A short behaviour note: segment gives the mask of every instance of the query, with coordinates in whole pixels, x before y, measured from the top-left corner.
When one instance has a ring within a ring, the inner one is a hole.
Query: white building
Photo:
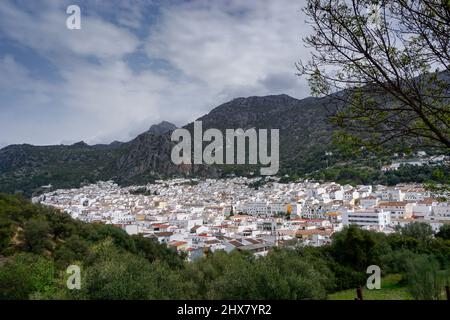
[[[390,213],[379,209],[363,209],[365,210],[348,211],[344,212],[342,220],[343,224],[346,226],[354,224],[362,227],[366,227],[371,229],[375,229],[380,231],[385,229],[390,223]]]
[[[237,207],[237,211],[240,212],[251,215],[262,216],[271,216],[279,214],[285,214],[290,211],[290,215],[297,215],[297,204],[281,203],[254,202],[247,203],[241,204]]]
[[[440,203],[432,207],[432,219],[435,220],[445,220],[450,221],[450,202],[442,202],[444,203]]]
[[[409,203],[405,201],[389,201],[387,202],[382,202],[378,204],[378,207],[383,210],[386,211],[390,212],[391,218],[399,219],[406,218],[411,218],[412,216],[413,208],[414,204],[413,203]]]
[[[403,192],[399,189],[389,189],[391,188],[382,190],[381,195],[381,199],[384,201],[402,201],[404,200],[404,196]]]
[[[424,202],[417,202],[419,203],[415,203],[412,209],[412,214],[416,219],[421,220],[427,219],[431,214],[432,210],[432,204]]]
[[[361,198],[359,203],[362,208],[366,208],[373,207],[377,205],[379,200],[378,199],[377,197],[371,196],[367,196],[369,197]]]

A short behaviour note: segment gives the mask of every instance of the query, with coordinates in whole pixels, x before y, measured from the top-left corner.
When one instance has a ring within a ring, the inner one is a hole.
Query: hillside
[[[201,166],[175,166],[169,158],[173,144],[170,140],[170,133],[175,127],[167,122],[163,122],[126,143],[115,142],[109,145],[98,145],[90,146],[82,142],[69,146],[50,146],[12,145],[0,150],[0,191],[12,193],[20,191],[28,195],[39,190],[39,188],[50,184],[54,187],[76,187],[83,183],[112,179],[121,184],[138,183],[146,183],[155,178],[175,175],[220,176],[223,169]],[[199,119],[203,122],[204,129],[211,128],[244,128],[280,128],[280,174],[293,171],[304,173],[324,167],[326,163],[323,153],[331,147],[331,126],[327,123],[325,103],[326,99],[309,98],[300,100],[284,95],[256,97],[235,99],[216,108]],[[191,128],[190,123],[185,128]]]
[[[0,192],[14,193],[21,192],[28,196],[42,191],[42,186],[52,185],[52,188],[64,188],[75,187],[100,180],[113,180],[121,185],[144,184],[159,178],[174,176],[222,177],[231,173],[242,175],[258,173],[257,166],[243,165],[226,165],[216,166],[194,165],[174,165],[171,160],[171,151],[175,143],[170,141],[171,132],[177,127],[167,122],[162,122],[128,142],[115,142],[108,144],[90,146],[83,142],[72,145],[45,146],[11,145],[0,150]],[[380,165],[390,161],[389,157],[381,157],[367,154],[358,156],[353,153],[344,156],[333,142],[333,128],[328,119],[329,112],[337,105],[333,97],[296,99],[286,95],[273,95],[271,96],[238,98],[223,104],[198,119],[202,121],[204,131],[209,128],[226,129],[280,129],[280,168],[278,175],[282,176],[289,175],[290,179],[308,174],[311,178],[342,181],[346,183],[373,183],[394,184],[400,182],[427,182],[446,183],[450,177],[445,174],[449,167],[440,167],[438,172],[432,168],[424,168],[419,180],[409,172],[399,172],[401,176],[394,174],[385,174],[380,171]],[[193,133],[193,122],[183,126]],[[444,177],[440,177],[440,171],[444,172]]]
[[[420,224],[391,235],[362,230],[354,226],[335,234],[331,245],[319,247],[282,247],[271,250],[267,256],[257,258],[249,253],[236,250],[229,254],[219,250],[191,263],[184,262],[184,257],[151,239],[140,236],[130,236],[123,230],[111,225],[89,224],[74,220],[68,215],[53,209],[32,204],[22,197],[0,194],[0,299],[228,299],[324,299],[328,298],[346,299],[354,289],[366,283],[366,267],[376,263],[383,271],[383,276],[388,280],[390,274],[395,275],[398,284],[395,289],[386,281],[376,293],[365,293],[367,298],[402,299],[407,297],[426,299],[443,292],[442,284],[449,280],[450,243],[448,230],[435,238]],[[81,290],[69,290],[65,284],[69,276],[65,271],[70,264],[80,267]],[[402,295],[392,293],[397,287],[402,287]],[[422,277],[429,272],[432,276]]]

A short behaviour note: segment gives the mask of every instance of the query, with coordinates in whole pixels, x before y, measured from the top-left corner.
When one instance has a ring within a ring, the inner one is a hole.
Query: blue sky
[[[285,93],[298,98],[309,96],[306,81],[295,75],[295,62],[308,57],[308,50],[302,44],[301,38],[306,35],[307,28],[301,11],[304,1],[281,0],[165,1],[139,0],[0,0],[0,147],[8,144],[27,143],[42,145],[63,143],[68,144],[83,140],[89,143],[103,143],[115,140],[125,141],[148,129],[150,125],[164,120],[183,125],[206,113],[216,106],[236,97]],[[75,3],[81,7],[81,30],[67,30],[66,25],[66,7]]]

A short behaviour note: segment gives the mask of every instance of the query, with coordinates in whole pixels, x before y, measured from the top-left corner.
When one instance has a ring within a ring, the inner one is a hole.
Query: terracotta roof
[[[326,212],[325,215],[330,216],[338,216],[343,214],[340,212]]]
[[[407,201],[389,201],[385,202],[381,202],[377,205],[380,207],[394,207],[404,206],[410,202]]]
[[[155,232],[155,234],[154,232],[155,236],[160,237],[165,237],[173,235],[173,232]]]
[[[157,224],[152,224],[152,227],[155,228],[168,228],[169,226],[168,224],[162,223],[155,223]]]
[[[240,242],[235,240],[231,240],[233,241],[229,241],[230,244],[236,247],[240,247],[244,245]]]
[[[177,247],[187,244],[187,242],[183,241],[173,241],[168,244],[170,246]]]
[[[209,245],[216,244],[220,243],[220,241],[215,239],[210,240],[204,241],[204,243]]]
[[[437,200],[435,200],[432,198],[424,198],[424,199],[417,202],[420,204],[427,204],[431,205],[432,203],[436,201]]]
[[[331,229],[314,229],[310,230],[297,230],[296,233],[297,236],[301,235],[302,236],[306,236],[315,234],[324,235],[331,235],[332,231]]]
[[[249,238],[245,238],[244,240],[251,243],[256,244],[261,242],[255,239]]]

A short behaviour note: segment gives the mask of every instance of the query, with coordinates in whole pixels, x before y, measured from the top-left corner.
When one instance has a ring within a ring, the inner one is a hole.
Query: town
[[[272,247],[304,245],[309,246],[320,246],[331,242],[331,236],[345,226],[355,224],[365,229],[388,233],[396,232],[396,226],[402,226],[415,221],[429,223],[435,232],[444,224],[450,223],[450,203],[436,198],[420,184],[405,184],[387,187],[365,185],[355,186],[305,181],[285,184],[273,177],[259,178],[234,177],[226,179],[181,179],[159,180],[154,183],[143,186],[120,187],[112,181],[100,182],[77,189],[57,190],[33,198],[33,202],[59,209],[84,222],[111,224],[123,229],[130,235],[139,234],[152,238],[178,252],[185,253],[187,261],[192,261],[217,250],[229,252],[234,250],[247,251],[257,255],[265,255]]]

